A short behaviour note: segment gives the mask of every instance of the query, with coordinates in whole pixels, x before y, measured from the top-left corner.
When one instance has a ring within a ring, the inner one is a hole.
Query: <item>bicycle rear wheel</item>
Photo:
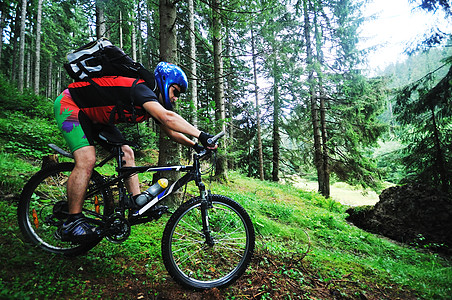
[[[255,234],[252,222],[246,211],[236,202],[229,198],[219,195],[211,195],[212,206],[207,209],[209,223],[213,244],[208,244],[204,234],[201,213],[201,201],[199,197],[191,199],[178,208],[169,220],[165,228],[162,239],[162,255],[165,266],[170,275],[180,284],[186,287],[197,289],[221,288],[230,285],[244,273],[250,262],[254,250],[255,240]]]
[[[48,252],[73,256],[85,253],[99,243],[101,238],[89,242],[84,244],[77,244],[59,241],[54,235],[58,227],[64,222],[68,215],[67,192],[66,186],[68,178],[74,167],[74,163],[62,163],[49,166],[35,174],[28,182],[25,186],[20,197],[18,208],[18,221],[21,231],[27,242],[38,247]],[[108,189],[103,189],[93,193],[90,197],[85,199],[83,209],[85,215],[90,215],[100,220],[102,215],[110,211],[112,206],[111,195]],[[95,191],[100,184],[104,182],[103,177],[94,170],[88,188],[88,195],[91,191]]]

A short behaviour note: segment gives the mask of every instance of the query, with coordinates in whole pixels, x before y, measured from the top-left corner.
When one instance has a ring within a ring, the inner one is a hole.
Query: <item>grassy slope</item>
[[[360,298],[379,299],[408,298],[446,299],[452,295],[452,272],[451,263],[433,254],[423,253],[407,247],[400,246],[350,225],[345,220],[345,208],[339,204],[325,199],[312,192],[307,192],[288,186],[254,180],[232,173],[229,185],[213,184],[212,189],[215,193],[227,195],[241,203],[250,213],[258,233],[256,255],[250,268],[236,284],[225,290],[199,293],[183,290],[168,277],[160,258],[160,240],[165,218],[156,223],[134,227],[130,239],[120,245],[114,245],[105,241],[85,256],[69,259],[46,254],[23,244],[16,222],[15,203],[10,200],[0,200],[0,298],[74,298],[98,298],[199,299],[209,297],[216,299],[256,299],[331,298]],[[307,246],[310,245],[310,252],[306,255]]]
[[[359,229],[345,221],[345,207],[335,202],[323,198],[312,192],[307,192],[287,186],[257,181],[245,178],[237,178],[237,183],[244,188],[242,193],[237,193],[229,188],[222,189],[223,193],[238,200],[252,213],[258,229],[267,243],[263,242],[261,247],[267,247],[273,252],[284,255],[299,255],[308,234],[311,241],[312,250],[305,259],[313,267],[319,272],[324,280],[337,280],[346,277],[354,282],[394,283],[417,290],[422,296],[436,298],[446,298],[452,295],[452,269],[450,264],[433,254],[422,253],[413,249],[397,245],[387,240]]]

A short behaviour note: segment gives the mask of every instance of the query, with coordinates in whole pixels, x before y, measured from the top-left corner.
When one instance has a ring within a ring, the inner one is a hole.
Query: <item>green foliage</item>
[[[37,172],[37,168],[33,167],[28,163],[18,158],[13,154],[7,153],[0,149],[0,194],[18,194],[21,190],[31,175]]]
[[[403,148],[402,144],[396,140],[391,140],[389,141],[381,142],[377,148],[373,152],[373,157],[376,161],[377,167],[380,171],[384,180],[390,182],[394,183],[398,183],[402,181],[407,175],[405,172],[402,162],[401,151]]]
[[[58,130],[56,126],[47,120],[39,118],[27,118],[22,112],[13,112],[6,118],[0,118],[0,132],[4,141],[3,148],[8,151],[24,155],[26,157],[40,158],[51,153],[51,149],[47,146],[49,143],[53,143],[62,145],[64,144],[61,138]]]
[[[62,138],[53,120],[53,103],[44,97],[34,95],[27,92],[21,94],[13,86],[8,83],[3,75],[0,75],[0,132],[2,144],[1,148],[2,150],[22,155],[26,157],[41,158],[42,156],[50,153],[49,143],[63,144]]]
[[[15,112],[18,111],[23,113],[30,117],[37,117],[47,119],[53,119],[53,102],[46,98],[41,96],[35,95],[28,91],[21,94],[14,85],[9,82],[4,74],[0,72],[0,117],[4,117],[11,111]]]
[[[403,88],[398,94],[396,100],[395,112],[398,120],[404,127],[405,134],[401,137],[406,146],[403,150],[403,161],[408,177],[404,181],[418,181],[438,187],[445,191],[449,190],[452,183],[452,147],[452,129],[450,125],[452,120],[452,112],[450,104],[452,97],[452,66],[448,73],[440,80],[435,81],[434,73],[431,73],[417,81]]]

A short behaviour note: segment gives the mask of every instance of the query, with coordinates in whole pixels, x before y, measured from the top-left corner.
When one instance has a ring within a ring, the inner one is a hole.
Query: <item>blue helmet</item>
[[[186,75],[181,68],[173,64],[165,62],[160,62],[156,67],[154,73],[157,86],[162,96],[163,100],[163,106],[167,109],[171,110],[173,107],[169,97],[169,89],[171,85],[176,84],[180,87],[182,93],[186,91],[188,86],[188,83]]]

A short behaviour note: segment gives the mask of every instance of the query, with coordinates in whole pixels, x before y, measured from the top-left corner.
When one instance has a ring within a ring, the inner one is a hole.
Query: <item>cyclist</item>
[[[54,104],[54,112],[57,123],[75,159],[75,166],[68,180],[67,185],[69,216],[65,223],[55,233],[56,238],[66,241],[82,243],[98,236],[100,231],[88,223],[82,213],[83,204],[86,191],[96,160],[94,141],[108,149],[108,144],[99,138],[99,132],[105,132],[117,141],[125,141],[121,133],[114,124],[125,122],[143,122],[151,117],[155,119],[163,131],[173,140],[185,146],[192,147],[198,152],[209,146],[207,140],[212,136],[199,130],[189,123],[179,115],[172,111],[173,104],[182,93],[186,91],[188,84],[187,77],[180,67],[166,62],[160,62],[154,72],[156,86],[153,91],[144,80],[119,76],[108,76],[91,79],[85,82],[74,82],[57,98]],[[140,192],[138,176],[134,175],[127,179],[125,183],[129,193],[136,197]],[[124,156],[125,166],[135,166],[133,150],[127,145],[122,145]],[[192,141],[186,135],[197,138],[201,145]]]

